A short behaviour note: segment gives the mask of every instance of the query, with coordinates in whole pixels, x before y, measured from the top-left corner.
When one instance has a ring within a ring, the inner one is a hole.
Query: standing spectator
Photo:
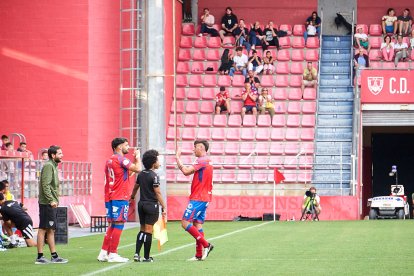
[[[382,23],[383,35],[390,34],[391,34],[395,35],[397,31],[397,27],[398,21],[396,16],[395,15],[395,11],[393,8],[389,8],[387,12],[387,14],[382,17]]]
[[[245,83],[245,88],[241,96],[243,101],[244,101],[244,105],[242,108],[241,113],[242,119],[246,113],[251,112],[252,112],[253,115],[257,115],[257,107],[258,93],[256,89],[252,89],[250,82],[246,82],[248,83]]]
[[[265,39],[264,40],[263,50],[266,50],[268,46],[274,46],[278,49],[280,49],[279,40],[278,41],[277,31],[278,31],[275,27],[274,29],[274,25],[273,21],[269,21],[269,22],[265,29],[264,30]]]
[[[6,135],[2,135],[1,137],[2,143],[1,150],[7,150],[6,145],[6,144],[10,142],[9,139],[10,138]]]
[[[370,47],[367,34],[366,35],[363,31],[363,27],[358,25],[357,32],[354,36],[355,40],[355,46],[359,48],[361,47],[365,48],[368,52],[370,51]]]
[[[406,61],[407,57],[407,53],[408,47],[407,43],[403,42],[403,36],[398,34],[397,41],[394,45],[394,50],[395,54],[394,63],[396,68],[401,58],[404,61]]]
[[[137,235],[136,244],[136,249],[134,257],[134,261],[141,262],[140,251],[144,244],[144,258],[142,262],[153,262],[153,258],[150,255],[152,240],[153,226],[158,221],[159,213],[159,207],[161,206],[162,217],[166,218],[166,206],[163,199],[160,187],[160,179],[158,175],[154,170],[157,170],[160,166],[158,158],[159,153],[155,150],[149,150],[144,153],[142,160],[145,170],[141,171],[137,177],[135,185],[130,198],[130,201],[134,200],[138,189],[140,189],[140,199],[138,203],[138,210],[140,222],[140,231]]]
[[[399,34],[405,36],[409,36],[411,32],[412,22],[413,21],[411,15],[410,16],[410,11],[408,8],[404,9],[404,10],[402,15],[398,16],[397,21],[398,19],[398,30]]]
[[[304,36],[305,42],[306,43],[307,38],[309,35],[310,37],[311,33],[308,33],[308,27],[309,25],[313,26],[316,30],[316,33],[314,33],[312,35],[314,36],[317,34],[319,37],[320,33],[321,19],[318,15],[316,11],[313,11],[311,16],[306,19],[305,26],[307,30],[304,32]],[[311,30],[313,33],[314,30],[312,27]]]
[[[237,16],[232,13],[232,9],[231,7],[227,7],[226,9],[226,13],[223,17],[221,22],[222,26],[222,30],[219,31],[219,35],[220,35],[222,41],[224,40],[224,36],[227,34],[230,34],[234,36],[234,31],[237,27],[238,26],[237,22],[238,22]]]
[[[263,57],[263,61],[264,65],[263,70],[264,68],[264,74],[269,74],[267,75],[273,74],[273,73],[275,69],[274,64],[273,66],[274,60],[272,56],[270,51],[266,51],[265,57]]]
[[[258,90],[260,86],[260,81],[258,77],[255,74],[253,70],[249,70],[248,73],[247,77],[245,79],[245,83],[250,83],[250,84],[253,90],[254,89]]]
[[[259,74],[263,69],[263,63],[261,58],[257,55],[257,51],[255,50],[252,51],[252,56],[249,58],[248,63],[248,68],[249,72],[251,70],[255,71],[255,74]]]
[[[307,66],[304,70],[302,84],[302,94],[303,92],[305,87],[311,86],[314,88],[316,88],[317,82],[317,69],[312,66],[312,62],[308,62],[307,65]]]
[[[218,70],[220,74],[225,75],[227,75],[232,67],[233,67],[233,58],[231,54],[229,49],[224,49],[223,53],[221,57],[221,62],[220,66]]]
[[[249,36],[249,41],[252,46],[252,49],[255,49],[257,45],[258,46],[263,46],[264,43],[261,42],[265,40],[265,38],[266,38],[263,31],[260,26],[260,22],[258,21],[257,21],[253,24],[252,24],[250,29]]]
[[[361,47],[354,57],[354,67],[356,72],[357,73],[353,75],[356,76],[358,78],[360,77],[361,69],[368,68],[369,66],[369,59],[367,54],[365,54],[365,52],[363,48]]]
[[[63,157],[62,149],[58,146],[51,146],[48,150],[49,160],[43,167],[41,173],[39,189],[39,215],[40,219],[37,240],[37,245],[38,255],[35,264],[62,263],[66,263],[69,261],[58,256],[55,247],[55,232],[57,220],[56,216],[59,203],[59,185],[58,170],[57,168]],[[45,235],[47,235],[47,242],[52,256],[50,261],[43,256],[43,248],[45,241]]]
[[[384,42],[381,44],[381,48],[380,49],[382,54],[382,58],[386,61],[392,61],[394,56],[394,44],[391,40],[391,36],[390,35],[386,35],[384,38]]]
[[[251,49],[251,46],[249,42],[248,41],[248,34],[249,32],[245,25],[244,19],[240,19],[239,22],[238,26],[234,31],[235,36],[236,40],[236,46],[240,46],[240,47],[244,46],[249,54]]]
[[[236,47],[236,54],[233,59],[234,63],[232,68],[230,68],[229,74],[231,78],[232,81],[233,79],[234,73],[237,71],[241,71],[244,77],[245,76],[246,78],[247,71],[247,67],[248,59],[246,55],[242,53],[242,47]]]
[[[265,114],[267,110],[267,113],[268,111],[271,117],[272,118],[275,113],[273,101],[273,99],[271,95],[269,95],[268,90],[267,88],[263,88],[262,91],[262,92],[258,99],[259,105],[259,113],[261,114]]]
[[[221,86],[220,88],[220,92],[216,95],[216,100],[215,98],[216,103],[215,108],[215,114],[219,114],[222,112],[227,111],[231,115],[230,100],[229,94],[225,87]]]
[[[203,33],[207,33],[214,37],[219,36],[219,32],[213,27],[215,20],[214,16],[209,13],[209,9],[208,8],[204,8],[204,13],[201,17],[201,28],[199,36],[203,36]]]

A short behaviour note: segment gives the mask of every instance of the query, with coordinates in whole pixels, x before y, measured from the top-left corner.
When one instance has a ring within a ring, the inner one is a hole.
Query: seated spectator
[[[410,44],[410,48],[411,52],[410,52],[411,54],[414,48],[414,28],[411,32]]]
[[[252,87],[257,90],[259,89],[260,85],[260,81],[258,77],[255,74],[253,70],[249,70],[248,73],[247,77],[245,79],[245,83],[250,83],[251,87]]]
[[[245,84],[245,88],[243,91],[241,96],[244,104],[242,108],[241,113],[242,119],[246,113],[251,113],[252,111],[253,115],[257,115],[257,106],[258,94],[257,89],[251,86],[249,82],[248,82],[246,83]]]
[[[1,150],[6,150],[6,144],[9,143],[9,137],[6,135],[2,135],[1,137],[2,143]]]
[[[216,99],[215,114],[219,114],[222,112],[227,111],[231,115],[230,100],[229,94],[225,87],[221,86],[220,88],[220,92],[216,95]]]
[[[367,54],[365,54],[365,50],[361,47],[355,55],[354,58],[354,63],[355,73],[357,74],[354,74],[358,79],[360,76],[361,69],[368,68],[369,66],[369,59]]]
[[[241,71],[244,77],[246,77],[247,72],[247,68],[248,58],[245,54],[242,53],[242,47],[236,47],[236,54],[233,59],[234,63],[232,68],[230,68],[229,74],[232,81],[235,72],[240,71]]]
[[[13,234],[12,229],[14,227],[21,231],[28,247],[36,246],[36,242],[34,239],[33,226],[33,222],[28,213],[23,210],[23,206],[16,201],[12,200],[6,200],[3,194],[0,193],[0,213],[4,222],[4,227],[6,231],[10,237],[10,247],[18,247],[17,235]]]
[[[265,57],[263,58],[264,68],[263,66],[264,71],[264,74],[273,74],[273,73],[275,69],[274,64],[273,66],[274,60],[272,56],[270,51],[266,51]]]
[[[0,182],[0,193],[2,193],[5,197],[6,200],[14,200],[15,198],[13,194],[10,191],[9,187],[10,185],[7,179],[4,179],[4,180]]]
[[[268,88],[264,88],[263,87],[262,92],[258,99],[259,113],[261,114],[265,114],[267,110],[267,113],[268,111],[271,117],[272,118],[275,113],[274,107],[273,100],[272,96],[268,94]]]
[[[261,58],[257,55],[257,51],[255,50],[252,51],[252,55],[248,60],[248,69],[249,71],[254,70],[256,74],[259,74],[263,69],[263,63]]]
[[[263,50],[266,50],[268,46],[274,46],[278,49],[280,49],[280,47],[277,33],[278,31],[275,27],[274,29],[274,25],[273,21],[269,21],[269,22],[265,29],[264,30],[264,34],[265,36],[263,46]]]
[[[392,36],[388,35],[384,37],[384,41],[381,45],[381,47],[380,49],[382,54],[382,58],[386,61],[392,61],[394,56],[394,44],[391,40],[391,37]]]
[[[354,36],[355,40],[355,46],[359,48],[362,47],[366,49],[369,52],[371,46],[369,45],[368,36],[363,31],[363,27],[358,25],[357,32]]]
[[[313,36],[318,35],[319,37],[320,33],[321,19],[318,15],[316,11],[314,11],[311,16],[307,18],[305,23],[306,31],[304,32],[304,36],[305,42],[306,44],[307,38],[308,36],[313,35]],[[308,33],[308,27],[310,25],[312,26],[309,30],[312,33]],[[316,34],[315,32],[316,30]]]
[[[307,66],[304,70],[302,84],[302,92],[303,92],[305,87],[307,87],[311,86],[314,88],[316,88],[317,82],[317,69],[312,66],[312,62],[308,62],[307,65]]]
[[[229,49],[225,49],[221,57],[221,64],[218,70],[220,74],[225,75],[227,75],[232,67],[233,67],[233,58],[231,54]]]
[[[262,40],[266,39],[263,31],[260,27],[260,23],[261,22],[257,21],[253,24],[252,23],[249,33],[249,41],[252,47],[252,49],[255,49],[257,45],[258,46],[263,46]]]
[[[391,34],[395,35],[397,31],[397,25],[398,23],[397,18],[395,15],[395,11],[393,8],[389,8],[387,12],[387,14],[382,17],[382,23],[383,35],[390,34]]]
[[[408,47],[407,43],[403,42],[403,36],[398,34],[397,41],[394,45],[394,51],[395,55],[394,60],[395,67],[397,67],[398,63],[401,59],[406,62],[407,56]]]
[[[408,8],[404,9],[404,10],[402,15],[398,16],[397,21],[398,19],[398,30],[399,34],[405,36],[409,36],[411,32],[412,22],[413,22],[412,18],[410,14],[410,10]]]
[[[31,160],[33,160],[33,156],[32,152],[27,149],[27,143],[25,142],[20,142],[19,146],[20,147],[16,150],[20,152],[24,152],[28,154],[29,154]]]
[[[219,33],[213,26],[215,22],[215,20],[214,16],[209,13],[209,9],[208,8],[204,8],[204,13],[201,17],[201,30],[199,36],[203,36],[203,33],[207,33],[214,37],[219,36]]]
[[[219,31],[219,35],[220,35],[222,41],[224,40],[224,36],[227,34],[230,34],[234,36],[234,31],[237,27],[238,26],[237,22],[238,22],[237,16],[232,13],[232,9],[231,7],[227,7],[226,9],[226,13],[222,18],[221,22],[222,26],[222,30]]]
[[[235,36],[236,40],[236,46],[240,46],[240,47],[244,46],[249,54],[251,49],[251,46],[249,42],[248,41],[248,36],[249,32],[245,25],[245,23],[243,19],[240,19],[239,22],[238,26],[234,31]]]

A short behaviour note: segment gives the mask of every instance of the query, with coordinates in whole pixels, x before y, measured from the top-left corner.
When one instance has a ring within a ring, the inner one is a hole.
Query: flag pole
[[[276,219],[276,181],[274,178],[273,185],[273,220],[275,223]]]

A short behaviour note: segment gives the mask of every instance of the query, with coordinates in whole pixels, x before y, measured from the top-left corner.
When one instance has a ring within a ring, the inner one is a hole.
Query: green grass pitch
[[[215,245],[215,249],[204,262],[189,262],[185,260],[194,255],[194,239],[183,230],[177,222],[168,223],[169,241],[159,253],[156,240],[153,244],[152,253],[155,263],[133,263],[121,264],[99,263],[96,258],[100,248],[103,235],[97,235],[70,239],[69,245],[58,245],[58,251],[61,256],[70,260],[68,264],[33,265],[36,254],[36,248],[19,248],[0,253],[0,266],[11,275],[179,275],[396,275],[411,274],[414,269],[414,220],[384,220],[380,221],[367,221],[275,222],[206,222],[205,227],[206,237]],[[137,229],[130,229],[123,232],[119,252],[121,256],[133,258]],[[46,256],[51,257],[45,247]]]

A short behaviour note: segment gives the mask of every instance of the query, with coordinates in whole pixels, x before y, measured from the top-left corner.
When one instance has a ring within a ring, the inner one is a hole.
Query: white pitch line
[[[251,226],[233,231],[228,233],[211,238],[207,239],[210,240],[215,240],[223,238],[232,235],[252,229],[260,227],[273,222],[274,221],[268,221],[270,222],[265,222],[260,224]],[[121,263],[95,271],[81,275],[84,276],[89,276],[96,275],[102,273],[121,267],[132,263],[133,262],[130,262],[126,263]],[[154,256],[155,257],[165,255],[194,245],[194,242],[187,244],[167,250],[158,254],[152,256]],[[131,246],[131,244],[120,247],[118,248],[123,248]]]

